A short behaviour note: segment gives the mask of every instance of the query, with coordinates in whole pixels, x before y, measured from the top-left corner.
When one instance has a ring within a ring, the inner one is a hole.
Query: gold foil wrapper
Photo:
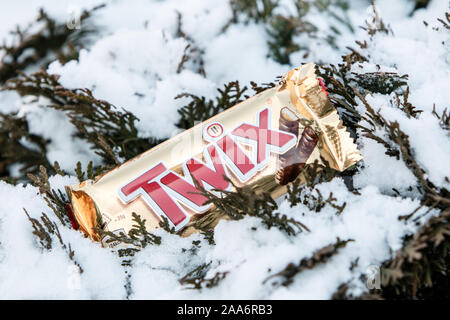
[[[250,185],[263,191],[270,192],[274,198],[283,195],[287,190],[286,185],[297,178],[306,164],[324,160],[331,167],[341,172],[362,159],[353,140],[342,123],[336,110],[328,98],[315,73],[315,64],[309,63],[289,72],[275,87],[268,89],[192,128],[187,130],[100,176],[66,188],[71,198],[72,209],[81,231],[93,240],[102,242],[104,246],[113,247],[117,244],[107,242],[94,231],[94,227],[117,233],[127,233],[133,227],[132,212],[136,213],[146,220],[146,227],[150,230],[157,228],[162,216],[168,217],[170,223],[186,235],[196,231],[192,226],[192,221],[213,228],[219,218],[208,214],[215,208],[202,206],[202,199],[194,196],[195,185],[190,175],[203,182],[203,187],[213,187],[208,182],[231,189],[226,183],[218,178],[222,171],[237,186]]]

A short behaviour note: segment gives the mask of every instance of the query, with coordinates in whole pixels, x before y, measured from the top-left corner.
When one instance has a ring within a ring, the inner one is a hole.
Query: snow
[[[279,199],[279,212],[302,222],[310,229],[292,237],[275,228],[267,229],[259,219],[248,217],[239,221],[221,221],[214,231],[215,245],[211,245],[198,234],[183,239],[158,229],[163,244],[147,246],[135,256],[131,267],[124,267],[116,254],[83,237],[80,233],[61,225],[34,186],[0,183],[0,298],[5,299],[248,299],[329,299],[342,282],[350,283],[350,293],[357,295],[368,290],[360,278],[373,265],[378,266],[402,246],[402,237],[411,233],[438,211],[431,211],[417,225],[397,218],[415,210],[420,204],[416,190],[417,180],[403,162],[386,155],[384,146],[366,137],[360,137],[358,144],[364,159],[358,166],[359,171],[354,177],[354,185],[361,195],[351,193],[339,177],[317,187],[325,197],[332,192],[339,204],[346,202],[345,210],[339,215],[332,206],[326,206],[318,213],[301,204],[292,208],[284,198]],[[135,114],[140,120],[138,127],[140,136],[170,137],[177,131],[178,109],[186,103],[185,99],[172,99],[184,91],[209,98],[214,97],[216,90],[229,81],[239,80],[241,84],[270,82],[292,68],[310,60],[338,64],[349,47],[356,48],[370,61],[355,65],[351,71],[357,73],[381,71],[408,75],[411,103],[423,112],[416,118],[409,117],[390,103],[394,95],[368,94],[366,100],[389,121],[398,121],[402,130],[408,135],[414,155],[433,185],[448,188],[450,143],[448,132],[442,129],[432,111],[434,105],[439,115],[448,106],[450,70],[449,34],[436,19],[443,17],[449,5],[446,1],[432,0],[427,9],[418,10],[411,17],[412,1],[376,1],[379,13],[393,34],[376,33],[372,38],[361,28],[372,13],[369,1],[352,1],[348,14],[354,33],[324,12],[312,9],[306,19],[319,27],[318,38],[310,39],[305,34],[294,38],[306,48],[291,54],[292,66],[281,65],[268,57],[267,33],[264,26],[253,22],[232,24],[222,32],[232,15],[227,1],[161,1],[139,0],[130,5],[126,0],[108,1],[106,7],[97,12],[93,20],[99,28],[90,45],[80,52],[79,60],[62,65],[57,60],[49,65],[47,72],[60,75],[61,84],[69,88],[89,88],[97,98],[106,100]],[[8,92],[0,92],[0,107],[3,113],[14,111],[27,118],[30,132],[50,139],[47,156],[50,162],[58,161],[62,168],[72,173],[77,161],[100,163],[100,158],[81,140],[72,136],[75,130],[62,112],[43,107],[46,99],[33,100]],[[35,1],[31,3],[18,0],[4,4],[0,16],[0,37],[8,43],[15,41],[8,32],[18,24],[25,26],[37,16],[37,8],[44,7],[61,21],[69,19],[71,6],[89,8],[101,2],[83,1]],[[310,257],[317,250],[336,241],[337,236],[342,240],[353,239],[326,263],[298,274],[290,287],[272,286],[273,278],[263,285],[265,278],[280,271],[289,263],[299,263],[301,259]],[[75,251],[75,259],[84,271],[81,275],[55,237],[50,251],[40,248],[23,208],[36,219],[43,211],[57,224],[65,243]],[[181,13],[183,30],[203,52],[206,78],[196,72],[190,63],[178,73],[178,66],[189,40],[177,36],[177,11]],[[178,280],[204,263],[211,263],[206,278],[211,278],[218,272],[229,272],[223,281],[211,289],[187,290]],[[55,176],[50,179],[52,186],[63,191],[65,185],[76,182],[75,176]],[[337,50],[324,41],[332,24],[341,31],[336,37]],[[292,1],[283,0],[278,13],[296,13]],[[359,50],[354,40],[367,41],[369,47]],[[350,271],[349,266],[358,258],[358,264]],[[364,112],[365,106],[359,101],[358,110]],[[397,198],[394,189],[404,196]],[[379,137],[387,133],[378,130]],[[421,208],[418,215],[428,209]]]
[[[80,276],[75,266],[69,259],[67,254],[58,246],[56,236],[53,240],[54,248],[48,252],[41,249],[37,246],[36,238],[32,235],[32,227],[22,209],[26,208],[31,217],[38,218],[41,212],[46,212],[50,216],[49,209],[45,202],[38,194],[37,187],[19,185],[15,187],[0,181],[0,193],[8,196],[8,201],[1,201],[0,206],[1,218],[0,231],[0,288],[3,299],[107,299],[124,297],[122,280],[124,276],[120,267],[120,259],[112,253],[103,249],[98,245],[85,240],[80,233],[57,224],[64,240],[76,253],[75,257],[83,267],[83,272]],[[50,180],[55,186],[60,188],[69,183],[74,183],[77,179],[60,177]],[[100,273],[98,267],[102,262],[111,265]]]
[[[214,38],[211,42],[211,47],[205,54],[205,60],[207,75],[218,82],[226,82],[238,80],[243,83],[246,84],[256,78],[263,82],[271,82],[275,80],[276,76],[280,76],[289,71],[289,67],[280,65],[276,62],[266,57],[268,48],[267,47],[265,32],[263,26],[251,24],[247,26],[244,31],[240,26],[230,26],[226,32]],[[216,63],[221,60],[221,63]]]
[[[375,185],[385,194],[394,194],[392,187],[399,191],[406,191],[410,186],[415,184],[415,177],[402,161],[398,161],[394,158],[385,156],[385,148],[380,144],[368,138],[362,138],[363,145],[361,149],[361,153],[364,158],[364,170],[362,170],[354,176],[354,185],[357,189],[371,185]]]
[[[89,52],[85,50],[81,51],[79,61],[72,61],[63,66],[57,61],[49,66],[49,73],[61,75],[60,81],[62,85],[71,88],[79,87],[92,89],[94,95],[99,98],[107,100],[117,106],[123,107],[134,114],[140,119],[137,126],[143,136],[168,137],[176,128],[174,124],[178,118],[177,110],[183,106],[184,99],[173,99],[177,94],[183,92],[189,92],[199,95],[211,95],[215,88],[213,84],[199,75],[187,69],[177,73],[177,69],[183,55],[187,42],[181,38],[175,39],[163,30],[146,30],[132,31],[123,29],[98,41]],[[164,113],[159,112],[164,105]]]
[[[74,167],[74,160],[80,161],[84,169],[91,160],[95,164],[99,164],[101,160],[99,156],[92,152],[86,144],[81,139],[72,136],[76,133],[75,128],[71,125],[69,120],[62,111],[47,108],[42,106],[46,99],[43,98],[36,102],[23,104],[20,108],[19,116],[26,116],[30,131],[43,137],[43,138],[51,140],[51,147],[46,154],[51,164],[57,161],[62,169],[71,172]],[[60,130],[61,126],[68,129],[64,130]],[[47,121],[47,119],[52,119],[52,121]],[[58,132],[57,136],[54,132]],[[44,123],[47,125],[42,125]]]
[[[420,165],[426,170],[428,179],[435,184],[439,186],[449,186],[448,182],[445,181],[445,177],[450,177],[450,168],[448,165],[448,150],[450,150],[450,141],[447,133],[440,128],[438,119],[429,112],[424,112],[419,119],[411,118],[406,117],[404,113],[398,109],[391,106],[388,101],[394,97],[377,94],[375,95],[367,96],[367,100],[376,110],[380,109],[381,115],[390,121],[398,121],[402,130],[410,137],[410,144]],[[395,179],[399,174],[398,170],[393,170],[394,174],[390,178]],[[409,175],[406,174],[400,174],[405,178]],[[411,178],[407,180],[411,183]]]
[[[419,201],[401,200],[390,196],[382,195],[376,187],[370,186],[363,188],[360,196],[349,194],[341,179],[335,179],[331,182],[320,186],[320,190],[324,196],[332,192],[341,201],[347,201],[347,207],[343,215],[336,215],[334,207],[326,207],[320,213],[312,212],[302,205],[290,209],[286,200],[280,206],[280,212],[299,218],[311,231],[302,233],[294,238],[287,236],[276,228],[266,229],[257,218],[246,218],[240,221],[221,221],[215,229],[215,246],[209,246],[207,254],[200,252],[195,257],[181,255],[182,245],[197,239],[196,235],[182,242],[175,238],[166,247],[147,247],[136,260],[137,264],[131,273],[134,292],[133,298],[174,298],[178,299],[201,298],[222,299],[226,298],[239,299],[327,299],[332,291],[342,283],[351,280],[354,275],[348,270],[350,263],[360,258],[354,273],[365,273],[368,266],[380,264],[383,260],[389,258],[390,251],[401,248],[401,236],[414,230],[414,226],[398,222],[398,217],[409,213],[418,206]],[[310,257],[313,252],[335,241],[337,236],[342,240],[353,239],[331,262],[298,275],[293,285],[287,288],[280,286],[272,287],[275,277],[262,285],[263,281],[270,275],[282,270],[288,262],[299,263],[300,259]],[[190,290],[184,290],[175,282],[186,273],[185,265],[207,263],[211,261],[220,261],[220,265],[211,268],[206,277],[213,277],[216,272],[230,271],[220,286],[199,294]],[[364,289],[361,284],[352,289],[353,293]],[[201,243],[201,250],[205,250],[206,243]],[[144,284],[152,284],[152,291]],[[192,258],[203,260],[193,263]],[[257,232],[251,229],[257,227]]]

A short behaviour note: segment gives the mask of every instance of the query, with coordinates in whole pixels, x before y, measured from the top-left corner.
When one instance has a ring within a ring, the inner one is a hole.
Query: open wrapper
[[[186,235],[196,231],[192,224],[202,219],[208,228],[213,228],[218,221],[210,214],[214,209],[211,204],[205,205],[206,198],[197,192],[195,180],[207,190],[220,194],[220,190],[232,190],[234,185],[238,186],[249,185],[271,194],[275,199],[287,191],[286,185],[300,176],[304,165],[318,161],[342,172],[362,158],[355,144],[343,125],[336,110],[328,98],[321,79],[316,78],[314,63],[309,63],[289,72],[277,85],[258,94],[174,137],[94,179],[66,187],[71,200],[72,210],[82,232],[95,241],[101,241],[105,246],[114,247],[119,243],[108,243],[95,231],[94,226],[118,234],[127,232],[133,227],[132,212],[136,213],[146,220],[146,227],[150,230],[157,228],[162,217],[166,217],[170,226]]]

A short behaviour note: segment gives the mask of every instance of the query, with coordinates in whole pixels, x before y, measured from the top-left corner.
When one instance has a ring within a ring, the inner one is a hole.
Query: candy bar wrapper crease
[[[132,212],[145,219],[146,228],[151,231],[158,227],[163,218],[167,218],[170,227],[186,236],[200,229],[205,230],[213,228],[220,218],[212,204],[205,204],[207,198],[198,191],[198,185],[209,191],[221,195],[220,190],[233,190],[234,186],[241,187],[247,185],[258,191],[269,192],[275,199],[287,192],[287,183],[302,178],[302,170],[306,164],[316,162],[343,172],[362,158],[353,140],[342,123],[336,110],[328,98],[322,80],[316,77],[314,63],[309,63],[290,71],[275,87],[266,90],[187,130],[100,176],[66,188],[71,199],[72,210],[81,230],[93,240],[102,241],[104,246],[113,247],[119,244],[100,235],[96,228],[118,234],[127,234],[135,223]]]

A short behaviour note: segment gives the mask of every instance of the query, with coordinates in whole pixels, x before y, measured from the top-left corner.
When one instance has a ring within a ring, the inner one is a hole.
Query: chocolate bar
[[[315,65],[310,63],[290,71],[275,87],[266,90],[145,152],[102,175],[66,188],[70,196],[72,209],[81,231],[93,240],[100,241],[106,246],[113,247],[118,244],[107,243],[94,229],[99,228],[115,233],[127,233],[133,227],[132,212],[136,213],[146,220],[146,227],[151,231],[158,227],[162,217],[166,218],[170,226],[186,235],[196,231],[192,226],[192,221],[197,221],[214,207],[206,202],[206,197],[198,191],[196,182],[208,191],[220,195],[222,191],[246,185],[268,192],[275,198],[286,192],[286,185],[297,178],[306,164],[316,161],[340,171],[344,170],[362,158],[356,146],[340,119],[336,110],[328,99],[327,94],[315,73]],[[218,221],[209,221],[211,229]]]

